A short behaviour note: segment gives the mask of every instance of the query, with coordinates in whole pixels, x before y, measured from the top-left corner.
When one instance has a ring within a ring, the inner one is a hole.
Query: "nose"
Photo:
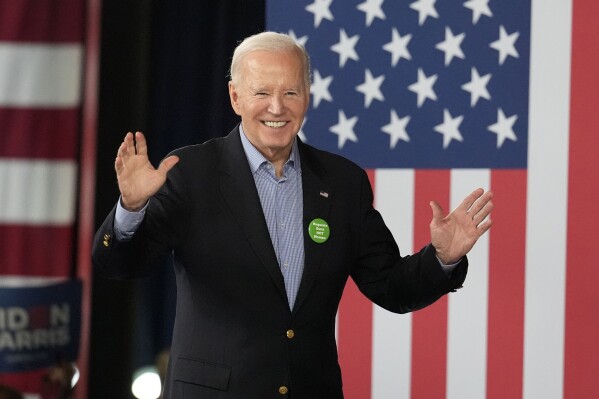
[[[270,99],[270,102],[268,110],[271,114],[278,115],[282,113],[284,109],[284,104],[283,97],[279,95],[272,95]]]

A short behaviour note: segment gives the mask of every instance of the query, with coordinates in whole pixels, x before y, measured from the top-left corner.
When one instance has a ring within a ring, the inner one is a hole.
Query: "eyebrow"
[[[273,91],[272,90],[264,86],[256,86],[254,87],[249,87],[249,90],[252,92]],[[293,91],[300,92],[304,89],[303,88],[302,86],[293,86],[295,87],[285,88],[280,91],[285,92]]]

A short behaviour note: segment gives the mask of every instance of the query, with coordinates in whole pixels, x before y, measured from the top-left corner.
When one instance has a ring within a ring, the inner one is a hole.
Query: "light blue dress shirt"
[[[290,310],[293,308],[301,280],[304,267],[304,248],[302,223],[303,211],[303,198],[300,160],[297,141],[293,142],[290,156],[284,166],[282,176],[277,179],[274,165],[265,158],[250,142],[240,126],[240,134],[242,143],[256,186],[271,239],[284,279]]]

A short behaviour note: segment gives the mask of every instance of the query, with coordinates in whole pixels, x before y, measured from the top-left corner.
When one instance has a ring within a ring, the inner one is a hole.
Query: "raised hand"
[[[147,144],[144,135],[140,132],[136,132],[134,136],[130,131],[125,137],[117,152],[117,156],[115,160],[115,168],[123,207],[128,210],[132,211],[141,209],[152,195],[156,193],[165,182],[167,173],[180,159],[175,156],[171,156],[164,159],[157,169],[153,167],[148,158],[147,151]]]
[[[492,210],[494,206],[492,202],[493,193],[479,188],[466,197],[457,208],[444,218],[444,212],[440,205],[432,200],[430,204],[434,215],[430,224],[431,242],[435,248],[439,259],[445,264],[452,264],[457,262],[470,251],[476,242],[492,225],[492,220],[489,218],[485,220]]]

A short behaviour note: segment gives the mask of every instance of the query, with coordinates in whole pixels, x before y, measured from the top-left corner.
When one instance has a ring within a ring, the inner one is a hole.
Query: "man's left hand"
[[[463,200],[459,206],[448,215],[444,217],[444,212],[441,206],[433,200],[430,204],[433,214],[430,225],[431,243],[435,247],[437,256],[443,264],[451,264],[456,263],[471,250],[476,242],[492,225],[492,220],[488,217],[494,206],[492,202],[493,193],[479,188],[474,191]]]

